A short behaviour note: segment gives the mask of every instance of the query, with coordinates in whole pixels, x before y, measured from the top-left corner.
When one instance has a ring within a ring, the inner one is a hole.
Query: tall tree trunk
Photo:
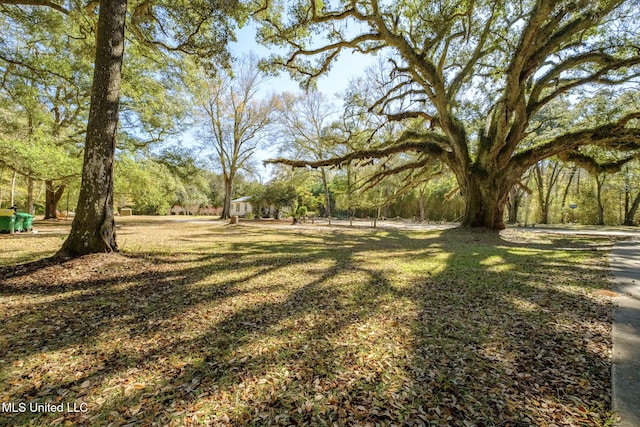
[[[108,252],[117,251],[113,201],[113,168],[115,154],[121,81],[121,73],[125,41],[124,37],[127,0],[101,0],[97,32],[96,53],[90,109],[85,146],[81,188],[76,213],[69,236],[58,253],[61,256],[77,256],[90,253]]]
[[[347,165],[347,191],[348,205],[349,203],[348,209],[350,220],[350,225],[352,225],[352,220],[356,213],[356,209],[352,207],[353,197],[353,186],[352,184],[355,177],[351,175],[355,174],[352,170],[351,165]]]
[[[425,195],[426,191],[424,187],[419,189],[418,195],[419,213],[419,220],[421,223],[424,222],[425,218]]]
[[[10,188],[10,204],[9,202],[10,207],[16,206],[15,205],[15,188],[17,176],[17,172],[13,171]]]
[[[631,195],[630,184],[627,179],[625,183],[624,200],[624,211],[625,217],[624,222],[626,222],[627,217],[627,213],[628,213],[630,209],[631,199]]]
[[[58,219],[58,211],[57,206],[64,192],[66,185],[62,184],[56,188],[53,180],[44,181],[46,186],[45,193],[45,219]]]
[[[233,195],[233,184],[234,176],[230,175],[229,176],[225,175],[224,178],[224,187],[225,191],[224,202],[223,210],[221,215],[221,219],[229,219],[231,216],[231,202]]]
[[[625,216],[624,225],[632,226],[635,225],[634,219],[638,210],[640,207],[640,191],[636,196],[630,208],[625,212]]]
[[[534,168],[534,177],[537,184],[538,194],[538,200],[540,211],[540,223],[545,224],[549,223],[550,206],[552,201],[552,192],[562,169],[556,161],[551,168],[547,162],[546,166],[542,167],[540,163],[537,163]]]
[[[324,199],[325,217],[330,218],[331,216],[330,193],[329,193],[327,177],[326,176],[326,172],[325,168],[320,168],[321,176],[323,187],[324,195]]]
[[[506,226],[503,219],[504,213],[504,203],[498,203],[499,197],[488,194],[491,189],[484,187],[483,194],[465,194],[466,201],[465,212],[462,222],[462,227],[482,228],[486,228],[498,230],[503,230]]]
[[[528,187],[530,181],[533,175],[533,172],[527,174],[524,178],[524,184],[521,178],[516,185],[513,185],[509,191],[508,202],[507,200],[508,216],[508,224],[516,224],[518,221],[518,217],[520,206],[525,195],[531,192]]]
[[[3,189],[2,182],[4,178],[4,169],[0,168],[0,208],[2,208],[3,199],[4,195]]]
[[[604,216],[604,207],[602,199],[602,192],[605,180],[606,180],[606,174],[602,174],[596,175],[596,198],[597,204],[598,220],[597,225],[605,225]]]
[[[508,224],[517,224],[518,211],[519,207],[522,197],[523,192],[515,186],[510,190],[507,206],[508,206]]]
[[[576,176],[577,168],[575,165],[571,170],[568,181],[565,187],[563,194],[561,206],[561,223],[565,224],[566,218],[566,203],[572,182],[575,176]]]
[[[34,181],[32,177],[28,175],[27,180],[27,186],[28,190],[27,195],[27,212],[32,215],[34,214],[34,194],[33,196],[34,190]]]
[[[543,224],[548,224],[548,213],[549,207],[545,196],[544,185],[544,177],[539,163],[534,166],[535,175],[534,175],[537,186],[538,198],[539,211],[540,215],[539,222]]]

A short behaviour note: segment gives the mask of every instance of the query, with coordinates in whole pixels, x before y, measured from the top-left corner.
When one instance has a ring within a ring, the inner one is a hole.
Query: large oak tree
[[[634,157],[640,148],[640,111],[614,114],[608,123],[594,125],[586,118],[549,136],[539,137],[535,117],[559,99],[565,102],[602,86],[638,91],[640,70],[640,24],[637,19],[638,0],[535,0],[503,1],[473,0],[399,1],[357,0],[340,1],[298,0],[294,2],[267,2],[261,16],[261,38],[264,43],[283,47],[287,53],[271,58],[271,63],[289,70],[292,75],[307,83],[328,72],[339,54],[347,49],[367,54],[386,55],[390,61],[384,95],[369,104],[369,113],[385,115],[389,121],[411,121],[411,126],[398,137],[340,157],[320,160],[276,159],[283,164],[318,167],[342,164],[365,158],[381,159],[403,152],[411,153],[412,164],[418,168],[428,167],[429,160],[441,161],[453,171],[466,204],[463,226],[503,229],[503,214],[510,191],[526,171],[542,159],[555,156],[587,166],[597,163],[585,146],[612,152],[615,165]]]
[[[127,0],[102,0],[100,5],[92,92],[83,163],[82,182],[77,209],[70,234],[58,254],[66,256],[98,252],[109,252],[117,250],[113,204],[113,167],[115,155],[121,82],[121,74],[125,43],[125,24],[127,8]]]

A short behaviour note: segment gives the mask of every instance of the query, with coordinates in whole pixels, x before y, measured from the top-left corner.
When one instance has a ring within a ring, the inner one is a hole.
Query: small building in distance
[[[231,201],[231,205],[230,214],[232,216],[237,216],[242,217],[248,214],[253,214],[253,207],[249,196],[244,196],[238,198]]]

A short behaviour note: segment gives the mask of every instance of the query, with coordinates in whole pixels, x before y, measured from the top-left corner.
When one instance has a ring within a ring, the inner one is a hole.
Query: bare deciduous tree
[[[282,128],[280,154],[293,158],[307,158],[318,161],[335,152],[336,148],[332,141],[327,141],[326,134],[331,123],[335,118],[336,111],[323,94],[316,91],[312,91],[298,96],[288,93],[279,96],[278,115]],[[318,167],[323,188],[325,216],[330,217],[331,213],[328,172],[327,167]]]
[[[205,122],[203,126],[206,130],[205,135],[208,140],[205,145],[214,149],[216,161],[222,169],[225,193],[222,218],[229,218],[233,193],[233,183],[239,171],[250,166],[250,162],[254,154],[265,142],[264,132],[271,123],[274,109],[273,101],[261,98],[259,90],[266,77],[258,68],[257,59],[253,56],[246,56],[235,66],[235,74],[228,72],[209,80],[201,91],[197,89],[195,94],[202,111]]]

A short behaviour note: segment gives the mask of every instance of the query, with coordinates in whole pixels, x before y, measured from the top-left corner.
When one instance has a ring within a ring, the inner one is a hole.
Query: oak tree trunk
[[[66,186],[64,184],[59,186],[56,188],[53,180],[46,180],[45,183],[45,219],[58,219],[58,211],[57,206],[64,192]]]
[[[77,256],[92,253],[117,251],[113,203],[113,167],[115,154],[121,79],[121,70],[124,51],[124,36],[127,0],[101,0],[97,34],[96,53],[91,102],[85,146],[81,188],[76,213],[70,234],[57,255],[62,256]]]
[[[640,193],[638,193],[634,200],[634,201],[631,205],[630,209],[627,210],[625,214],[625,218],[624,225],[632,226],[635,225],[634,219],[637,212],[640,207]]]
[[[461,187],[461,190],[466,202],[465,207],[465,212],[462,222],[462,227],[494,229],[495,230],[503,230],[506,226],[504,220],[504,209],[507,202],[509,191],[515,182],[515,180],[509,180],[502,176],[489,176],[482,173],[468,174]]]

